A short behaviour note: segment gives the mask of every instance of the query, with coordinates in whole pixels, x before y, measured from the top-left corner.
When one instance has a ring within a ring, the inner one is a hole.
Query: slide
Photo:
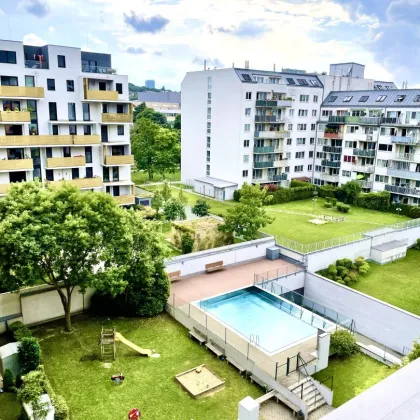
[[[143,349],[139,347],[130,341],[124,338],[120,333],[116,332],[115,335],[116,342],[117,341],[119,341],[136,351],[142,355],[148,356],[149,358],[152,354],[152,351],[149,349]]]

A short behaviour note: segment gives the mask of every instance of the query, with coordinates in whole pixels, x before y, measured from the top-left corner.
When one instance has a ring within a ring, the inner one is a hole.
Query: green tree
[[[167,126],[167,119],[165,115],[152,109],[153,108],[145,108],[142,112],[138,114],[137,119],[148,119],[154,123],[161,126]]]
[[[259,185],[252,186],[245,183],[240,190],[240,200],[238,204],[229,209],[223,223],[219,228],[222,231],[234,234],[247,240],[258,239],[258,230],[273,222],[274,218],[268,216],[263,206],[267,203],[272,200],[272,196],[268,194],[266,188],[260,189]]]
[[[181,237],[181,249],[183,254],[187,254],[192,252],[194,245],[194,240],[191,236],[191,235],[187,233],[183,233]]]
[[[341,201],[342,201],[349,204],[353,204],[357,201],[356,200],[362,189],[361,184],[355,181],[350,181],[343,185],[335,192],[336,197]]]
[[[95,193],[83,193],[73,186],[65,184],[59,188],[43,188],[40,182],[15,183],[4,199],[0,200],[0,284],[9,291],[13,291],[42,282],[54,288],[58,293],[64,309],[66,331],[71,331],[71,301],[73,292],[77,286],[82,294],[88,287],[100,286],[114,293],[122,291],[126,285],[123,276],[126,270],[126,263],[130,248],[130,232],[125,221],[126,211],[118,207],[114,199],[109,194]]]
[[[209,203],[206,200],[202,199],[198,199],[192,209],[193,214],[200,217],[209,216],[210,212],[209,211],[211,207]]]
[[[135,122],[137,118],[147,107],[145,102],[142,102],[142,103],[135,107],[133,111],[133,119]]]
[[[160,190],[156,190],[154,193],[154,194],[151,201],[151,206],[156,212],[156,216],[158,219],[160,210],[163,208],[164,200],[162,194]]]
[[[345,330],[338,330],[331,335],[331,349],[336,352],[339,357],[347,357],[360,351],[355,338],[349,331]]]
[[[167,182],[164,182],[164,183],[161,189],[161,192],[163,199],[165,202],[170,200],[172,197],[172,191]]]
[[[164,179],[166,173],[173,173],[178,168],[180,163],[181,149],[180,136],[178,131],[165,128],[160,128],[155,139],[155,155],[154,159],[155,169]]]
[[[182,187],[179,191],[178,195],[178,199],[185,207],[188,203],[188,199],[184,192],[183,191]]]
[[[34,337],[27,337],[22,339],[19,343],[18,352],[18,358],[21,368],[22,374],[26,374],[31,371],[35,370],[39,367],[41,352],[38,340]]]
[[[407,355],[409,362],[411,362],[419,358],[420,356],[420,342],[416,341],[414,341],[413,344],[413,348],[411,352]]]
[[[173,198],[166,202],[165,201],[164,212],[164,213],[166,220],[170,221],[177,220],[185,220],[186,218],[185,209],[185,205],[178,199],[180,198]]]
[[[176,115],[173,126],[174,129],[181,130],[181,114],[177,114],[179,115]]]

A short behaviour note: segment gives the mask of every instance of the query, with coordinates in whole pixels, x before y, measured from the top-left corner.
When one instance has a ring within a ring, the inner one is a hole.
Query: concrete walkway
[[[296,417],[294,417],[292,411],[288,407],[281,403],[277,403],[273,400],[270,400],[260,405],[260,411],[259,420],[296,420]],[[318,420],[325,416],[334,410],[332,406],[324,405],[310,414],[309,416],[309,420]]]

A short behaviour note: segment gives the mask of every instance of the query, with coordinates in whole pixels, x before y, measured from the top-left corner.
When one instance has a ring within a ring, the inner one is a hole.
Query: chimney
[[[276,66],[274,62],[273,66],[273,70],[275,73],[276,69]]]
[[[206,61],[205,59],[204,61],[204,71],[206,71],[207,70]]]
[[[245,63],[245,69],[249,69],[249,60],[246,60]]]

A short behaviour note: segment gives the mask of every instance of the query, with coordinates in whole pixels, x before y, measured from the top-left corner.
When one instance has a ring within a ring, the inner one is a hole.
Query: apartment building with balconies
[[[341,185],[351,180],[356,180],[361,183],[364,191],[389,191],[393,202],[400,202],[413,205],[420,205],[420,89],[403,89],[405,90],[331,92],[322,103],[320,121],[318,125],[317,142],[314,164],[313,183],[320,185],[326,184]]]
[[[57,184],[67,181],[84,190],[103,191],[113,195],[122,206],[134,204],[134,186],[131,180],[131,166],[134,162],[131,152],[129,132],[132,121],[132,107],[128,97],[128,77],[120,74],[112,67],[110,55],[82,51],[78,48],[50,45],[41,47],[29,46],[13,41],[0,41],[0,196],[5,194],[12,183],[39,179],[45,184]]]

